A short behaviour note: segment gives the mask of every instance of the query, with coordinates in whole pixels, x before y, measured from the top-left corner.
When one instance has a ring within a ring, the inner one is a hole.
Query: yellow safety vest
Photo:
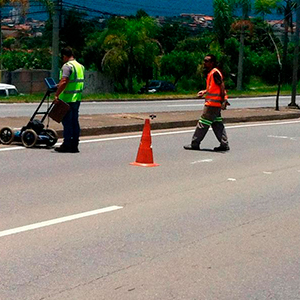
[[[68,62],[64,65],[68,65],[72,68],[72,72],[69,78],[69,81],[64,91],[60,94],[59,98],[65,102],[68,102],[66,103],[81,101],[84,84],[84,66],[83,66],[75,60],[73,60]],[[60,76],[60,80],[62,77],[62,71],[61,69]]]

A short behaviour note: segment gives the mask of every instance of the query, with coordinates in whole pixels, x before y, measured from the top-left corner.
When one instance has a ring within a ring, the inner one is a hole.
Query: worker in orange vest
[[[222,119],[221,114],[221,110],[226,109],[227,105],[230,105],[227,100],[228,98],[225,89],[224,81],[223,76],[216,66],[217,65],[216,56],[210,54],[205,57],[204,62],[204,69],[208,72],[206,84],[206,90],[199,91],[197,95],[201,98],[205,95],[205,105],[201,116],[194,133],[191,144],[184,146],[184,149],[189,150],[199,150],[201,141],[203,140],[210,126],[211,126],[217,138],[220,143],[220,146],[214,148],[214,151],[227,151],[230,149],[226,132]]]

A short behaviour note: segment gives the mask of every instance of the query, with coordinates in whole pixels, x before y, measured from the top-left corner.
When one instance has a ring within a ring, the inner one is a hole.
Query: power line
[[[79,5],[66,2],[63,2],[63,5],[64,7],[76,9],[89,12],[96,13],[103,15],[116,16],[117,14],[110,13],[108,12],[95,9],[94,9],[84,6]]]

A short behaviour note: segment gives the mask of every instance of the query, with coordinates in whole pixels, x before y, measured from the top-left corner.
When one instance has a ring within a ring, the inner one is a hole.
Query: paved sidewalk
[[[127,114],[111,114],[81,115],[80,117],[81,133],[82,136],[87,136],[118,133],[142,131],[145,119],[149,117],[149,113],[135,113]],[[279,111],[276,111],[272,108],[229,109],[222,112],[225,123],[232,123],[247,122],[291,119],[300,118],[300,110],[296,109],[290,109],[281,107]],[[163,112],[153,113],[157,117],[150,121],[152,130],[159,129],[177,128],[184,127],[195,127],[202,111],[188,111],[186,112]],[[7,126],[14,128],[19,128],[27,124],[30,118],[25,117],[11,117],[1,118],[0,116],[0,128]],[[62,136],[62,125],[50,120],[49,127],[55,129],[60,137]]]

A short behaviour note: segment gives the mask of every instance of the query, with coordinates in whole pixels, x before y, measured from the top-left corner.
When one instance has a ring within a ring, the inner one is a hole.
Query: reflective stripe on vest
[[[223,77],[220,71],[216,68],[215,68],[211,70],[207,77],[207,84],[206,88],[207,92],[205,98],[205,106],[221,107],[222,100],[221,95],[221,87],[215,83],[213,76],[215,72],[218,72],[221,77],[222,81],[223,79]],[[229,98],[228,97],[225,90],[225,99],[223,100],[227,100]]]
[[[69,81],[65,89],[60,95],[60,99],[64,101],[65,102],[74,102],[81,101],[83,88],[84,86],[84,67],[75,60],[74,60],[67,62],[65,65],[71,66],[72,70],[71,74],[69,78]],[[61,70],[60,79],[62,76],[62,72]]]

